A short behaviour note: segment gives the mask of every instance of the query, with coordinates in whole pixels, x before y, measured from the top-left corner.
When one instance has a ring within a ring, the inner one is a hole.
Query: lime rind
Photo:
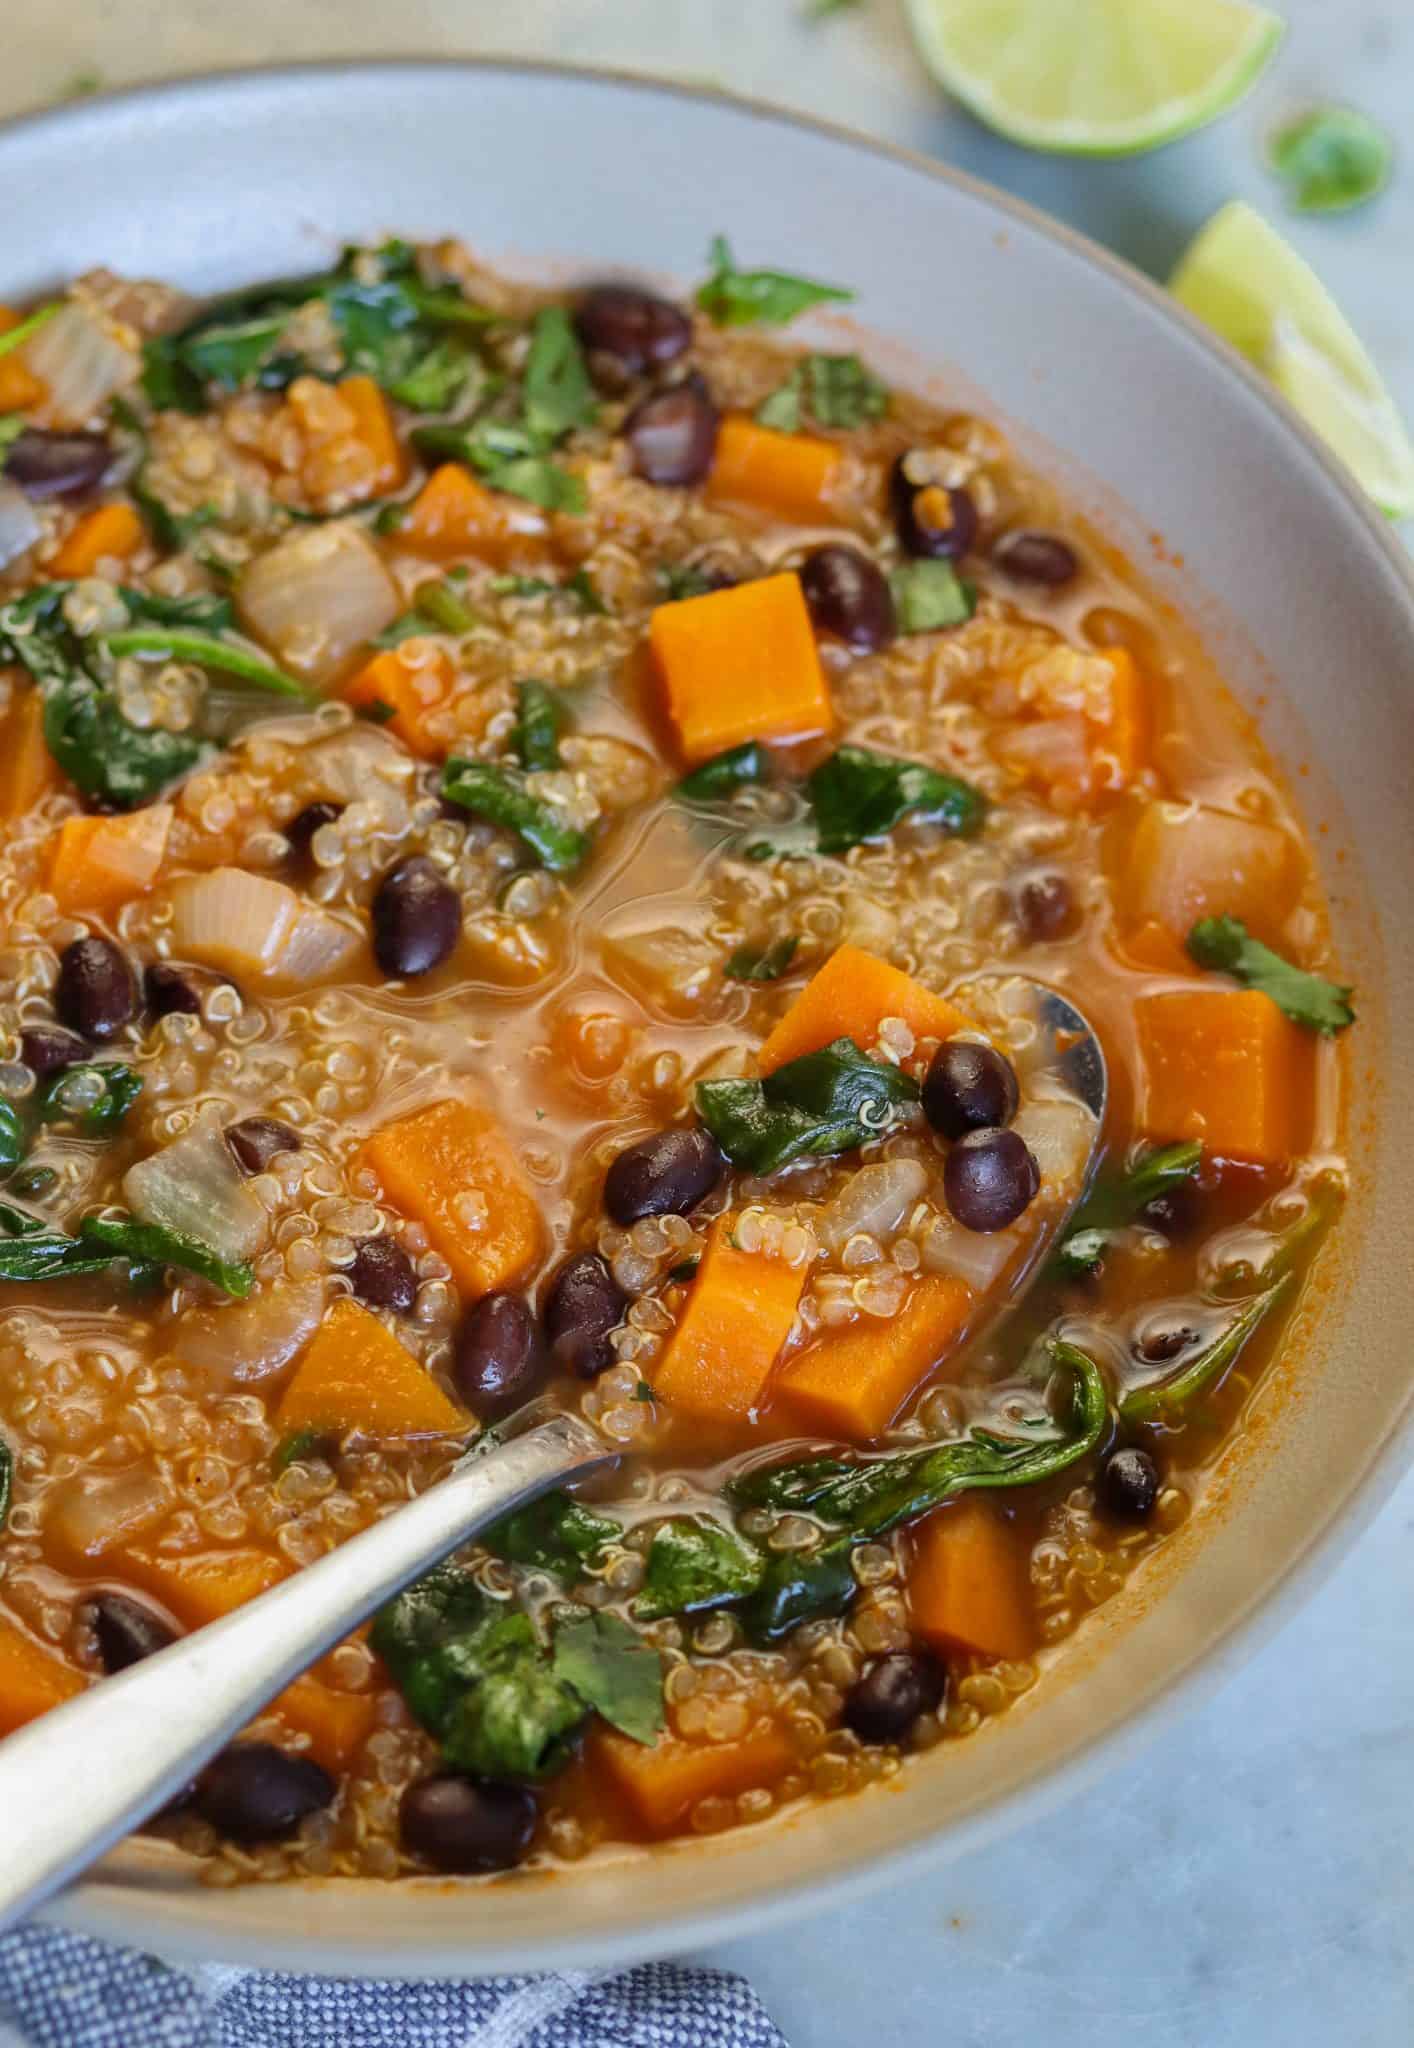
[[[1282,41],[1285,24],[1276,14],[1241,0],[905,0],[908,18],[921,58],[940,83],[984,124],[1022,146],[1058,153],[1109,158],[1141,153],[1187,135],[1228,110],[1246,93]]]
[[[1391,520],[1414,516],[1414,450],[1400,412],[1363,345],[1314,271],[1271,225],[1247,203],[1237,200],[1220,210],[1197,235],[1174,272],[1169,285],[1176,298],[1258,367],[1353,474],[1375,503]]]

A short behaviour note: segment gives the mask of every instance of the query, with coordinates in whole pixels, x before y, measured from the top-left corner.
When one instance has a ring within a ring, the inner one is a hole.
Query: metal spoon
[[[84,1692],[0,1743],[0,1811],[6,1815],[6,1846],[0,1866],[0,1932],[14,1924],[185,1787],[196,1773],[282,1689],[376,1609],[492,1522],[568,1479],[587,1473],[615,1456],[586,1424],[564,1413],[485,1455],[466,1455],[443,1481],[240,1609]]]
[[[611,1462],[617,1454],[577,1417],[560,1413],[487,1453],[469,1452],[443,1481],[240,1609],[78,1695],[0,1743],[0,1811],[6,1818],[5,1854],[0,1867],[0,1932],[22,1918],[170,1799],[283,1688],[399,1591],[498,1519],[555,1486]],[[1086,1020],[1066,999],[1039,984],[1010,977],[1013,1016],[1018,992],[1042,1036],[1045,1062],[1095,1119],[1091,1159],[1106,1109],[1107,1075],[1102,1051]],[[1058,1235],[1088,1181],[1088,1162],[1055,1229]]]

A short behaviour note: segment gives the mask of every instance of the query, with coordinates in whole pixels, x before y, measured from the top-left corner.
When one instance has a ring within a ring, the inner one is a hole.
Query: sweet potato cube
[[[452,688],[456,671],[446,650],[417,635],[396,648],[384,649],[367,662],[344,687],[341,695],[356,709],[372,715],[412,751],[427,758],[443,758],[446,743],[429,729],[428,716],[441,708]]]
[[[544,1246],[544,1227],[539,1208],[510,1145],[489,1112],[460,1101],[442,1100],[382,1128],[367,1141],[360,1157],[377,1173],[387,1199],[406,1214],[421,1221],[435,1250],[448,1262],[458,1287],[470,1300],[518,1281],[534,1263]]]
[[[145,538],[145,531],[138,513],[127,502],[112,502],[98,507],[83,516],[68,534],[49,566],[50,575],[60,579],[89,577],[105,561],[125,562],[138,551]]]
[[[1131,652],[1121,645],[1106,649],[1104,657],[1112,673],[1107,693],[1090,701],[1086,713],[1091,729],[1091,749],[1101,786],[1111,788],[1128,784],[1147,762],[1149,742],[1149,691],[1146,679]]]
[[[194,1629],[224,1616],[271,1588],[288,1574],[289,1567],[271,1553],[253,1548],[173,1554],[129,1544],[111,1560],[115,1569],[161,1601],[186,1626]]]
[[[910,1538],[911,1560],[906,1583],[914,1632],[938,1652],[965,1650],[985,1657],[1014,1660],[1028,1657],[1036,1642],[1036,1629],[1024,1551],[1019,1539],[988,1503],[965,1497],[935,1511],[914,1528]]]
[[[685,1822],[696,1804],[706,1797],[733,1798],[745,1791],[772,1785],[796,1767],[797,1755],[787,1733],[777,1720],[763,1715],[740,1739],[729,1741],[689,1741],[662,1734],[653,1746],[643,1746],[597,1722],[586,1740],[586,1760],[593,1777],[609,1786],[635,1824],[647,1836],[656,1838],[671,1834]]]
[[[84,1690],[84,1677],[60,1658],[59,1654],[31,1637],[16,1624],[0,1618],[0,1735],[6,1735]]]
[[[806,1263],[795,1266],[765,1252],[739,1250],[731,1238],[739,1218],[726,1214],[714,1224],[707,1251],[693,1281],[685,1311],[653,1373],[654,1393],[677,1412],[711,1422],[724,1423],[746,1419],[761,1401],[769,1375],[791,1331],[808,1272]]]
[[[1135,1009],[1142,1072],[1139,1123],[1157,1143],[1197,1139],[1215,1156],[1265,1165],[1278,1164],[1302,1152],[1310,1138],[1315,1050],[1313,1035],[1287,1018],[1270,998],[1259,991],[1197,988],[1142,996]]]
[[[33,408],[43,403],[48,394],[47,386],[21,361],[22,350],[12,350],[0,358],[0,414]],[[27,317],[9,306],[0,306],[0,334],[8,334]]]
[[[283,1433],[308,1428],[356,1433],[380,1439],[465,1432],[468,1417],[450,1401],[425,1369],[378,1317],[345,1296],[333,1306],[306,1348],[280,1402],[274,1422]]]
[[[29,685],[18,692],[0,725],[0,819],[13,820],[25,815],[41,798],[61,786],[62,778],[43,737],[44,705],[40,690]]]
[[[840,946],[800,993],[763,1043],[757,1060],[763,1076],[798,1057],[821,1048],[842,1035],[851,1038],[863,1051],[874,1047],[884,1018],[900,1018],[918,1038],[946,1039],[967,1026],[968,1019],[953,1005],[880,957],[849,944]]]
[[[886,1324],[868,1316],[820,1337],[790,1359],[776,1378],[775,1398],[804,1429],[863,1443],[878,1436],[889,1424],[901,1406],[955,1342],[968,1321],[973,1303],[972,1289],[954,1276],[939,1275],[918,1281],[899,1313]]]
[[[791,571],[656,608],[650,618],[649,639],[669,718],[684,760],[691,766],[750,739],[786,741],[831,731],[835,718],[799,578]]]
[[[762,426],[746,415],[730,414],[721,422],[707,488],[710,497],[751,505],[785,521],[808,524],[837,521],[838,513],[832,501],[843,463],[843,450],[838,444],[805,434],[784,433]]]
[[[149,889],[160,869],[175,811],[169,804],[153,804],[130,814],[118,816],[76,816],[65,820],[57,835],[51,859],[49,886],[61,910],[73,913],[90,911],[108,915]]]
[[[355,374],[341,379],[336,387],[338,395],[353,416],[355,436],[371,457],[374,465],[372,483],[374,492],[381,493],[396,489],[406,476],[406,463],[387,402],[375,381],[367,375]]]
[[[432,560],[447,561],[470,555],[496,564],[530,547],[542,553],[547,524],[544,514],[527,501],[487,489],[460,464],[451,461],[437,468],[417,495],[394,537],[397,544]]]
[[[1277,827],[1204,807],[1166,802],[1146,804],[1124,849],[1122,874],[1118,875],[1127,922],[1139,926],[1152,919],[1167,928],[1181,943],[1198,919],[1229,913],[1243,920],[1254,933],[1275,940],[1301,889],[1301,866],[1298,851],[1289,835]]]
[[[270,1711],[278,1715],[288,1726],[309,1738],[309,1753],[330,1772],[336,1774],[348,1767],[373,1728],[377,1704],[373,1695],[339,1692],[307,1674],[294,1681],[271,1704]]]

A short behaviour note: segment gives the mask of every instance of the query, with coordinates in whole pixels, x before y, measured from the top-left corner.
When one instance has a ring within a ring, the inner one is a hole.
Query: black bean
[[[400,861],[384,875],[372,903],[373,949],[379,966],[388,977],[408,978],[427,973],[445,961],[457,945],[461,924],[461,899],[436,866],[426,856],[414,855]]]
[[[30,427],[21,431],[9,445],[4,458],[4,474],[33,499],[67,498],[88,493],[98,485],[113,460],[113,451],[105,435],[92,432],[61,432]]]
[[[1203,1221],[1204,1195],[1191,1177],[1171,1186],[1154,1197],[1140,1209],[1138,1220],[1173,1241],[1180,1240],[1195,1233]]]
[[[1053,535],[1029,530],[1016,530],[1003,536],[992,550],[992,560],[1011,578],[1052,588],[1061,587],[1073,580],[1079,569],[1078,559],[1073,549],[1064,541]]]
[[[21,1061],[39,1078],[46,1078],[88,1058],[89,1049],[81,1038],[62,1027],[42,1025],[29,1028],[21,1035]]]
[[[1160,1489],[1160,1474],[1155,1459],[1147,1452],[1136,1447],[1124,1447],[1111,1452],[1099,1469],[1097,1491],[1101,1504],[1117,1517],[1133,1520],[1145,1520],[1152,1510]]]
[[[200,1015],[204,996],[227,979],[208,970],[164,961],[151,964],[144,973],[144,994],[148,1008],[158,1017],[176,1013]]]
[[[841,639],[855,653],[871,653],[886,647],[896,634],[896,619],[893,598],[887,579],[874,561],[857,548],[833,543],[813,550],[804,561],[798,574],[815,629]]]
[[[695,374],[645,398],[627,415],[622,430],[629,444],[635,473],[653,484],[685,486],[700,482],[713,464],[719,415],[703,378]]]
[[[1011,1130],[977,1130],[957,1140],[949,1150],[944,1169],[944,1194],[950,1212],[963,1227],[980,1233],[1003,1229],[1022,1214],[1038,1192],[1041,1179],[1036,1161],[1022,1139]]]
[[[675,304],[636,287],[610,283],[593,286],[584,295],[575,314],[575,327],[585,349],[614,358],[627,372],[637,375],[675,360],[690,345],[692,330],[690,318]]]
[[[897,1651],[872,1660],[846,1694],[842,1711],[843,1723],[865,1742],[878,1743],[901,1740],[920,1715],[936,1711],[943,1699],[947,1678],[944,1669],[925,1654]]]
[[[417,1279],[411,1259],[397,1242],[388,1236],[375,1236],[358,1241],[349,1275],[354,1296],[367,1305],[405,1313],[413,1307],[417,1289]]]
[[[400,1836],[405,1847],[442,1871],[467,1874],[490,1872],[514,1867],[525,1856],[534,1831],[537,1809],[533,1794],[526,1787],[478,1781],[445,1773],[409,1784],[400,1802]]]
[[[613,1221],[625,1228],[639,1219],[669,1214],[686,1215],[718,1184],[726,1165],[718,1143],[704,1127],[672,1128],[651,1135],[626,1148],[610,1165],[604,1181],[603,1198],[606,1211]]]
[[[64,1022],[88,1039],[101,1041],[114,1037],[133,1017],[137,1006],[133,972],[124,953],[108,939],[92,935],[72,942],[61,955],[55,994],[55,1007]]]
[[[252,1115],[226,1127],[224,1135],[236,1162],[247,1175],[256,1175],[264,1171],[279,1153],[302,1150],[302,1142],[298,1134],[288,1125],[277,1119]]]
[[[102,1592],[83,1605],[82,1616],[94,1630],[104,1670],[110,1676],[167,1647],[177,1639],[176,1633],[167,1622],[144,1603],[127,1595],[114,1592]]]
[[[305,1818],[332,1803],[336,1789],[333,1779],[309,1758],[289,1754],[266,1742],[239,1742],[222,1751],[200,1775],[195,1788],[195,1806],[202,1817],[221,1834],[238,1841],[278,1840],[293,1834]]]
[[[930,1064],[922,1089],[923,1110],[933,1128],[949,1139],[959,1139],[968,1132],[996,1128],[1010,1123],[1019,1105],[1019,1087],[1013,1066],[998,1050],[981,1043],[953,1039],[940,1046]]]
[[[1172,1315],[1159,1314],[1150,1318],[1136,1334],[1133,1347],[1136,1356],[1148,1363],[1164,1363],[1173,1360],[1197,1341],[1199,1333],[1192,1325]]]
[[[592,1379],[615,1364],[615,1354],[607,1336],[621,1320],[628,1301],[600,1252],[584,1251],[565,1260],[551,1279],[543,1310],[544,1326],[558,1363],[578,1377]]]
[[[1041,942],[1060,936],[1073,926],[1075,915],[1074,895],[1067,876],[1055,869],[1042,869],[1022,877],[1015,883],[1013,899],[1017,919],[1026,937],[1033,942]]]
[[[523,1297],[500,1291],[485,1296],[469,1310],[459,1335],[452,1367],[452,1378],[464,1403],[484,1423],[494,1422],[519,1408],[539,1390],[548,1373],[550,1360],[537,1321]]]
[[[958,559],[967,553],[976,539],[979,522],[975,504],[967,489],[914,479],[907,453],[898,459],[891,473],[890,489],[896,527],[903,550],[914,557]]]
[[[295,858],[305,860],[309,858],[312,838],[322,826],[334,822],[342,815],[343,805],[329,800],[318,800],[306,805],[285,828],[285,837]]]

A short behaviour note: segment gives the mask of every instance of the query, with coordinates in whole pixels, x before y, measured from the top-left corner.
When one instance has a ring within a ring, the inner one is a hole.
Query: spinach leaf
[[[1214,1386],[1238,1356],[1252,1334],[1284,1292],[1291,1277],[1289,1272],[1239,1309],[1225,1329],[1173,1375],[1131,1390],[1121,1398],[1118,1409],[1120,1420],[1130,1425],[1178,1421],[1189,1404]]]
[[[50,1122],[71,1118],[86,1136],[103,1136],[117,1127],[143,1090],[143,1079],[131,1067],[120,1063],[82,1063],[55,1074],[44,1086],[37,1098],[38,1113],[43,1121]],[[79,1077],[93,1077],[101,1083],[102,1092],[84,1107],[71,1108],[74,1092],[71,1084]]]
[[[852,1543],[846,1540],[809,1553],[784,1553],[771,1559],[760,1585],[739,1610],[746,1633],[758,1641],[775,1641],[801,1622],[843,1613],[852,1603],[859,1589],[850,1561]]]
[[[623,1623],[579,1608],[558,1611],[548,1654],[527,1614],[483,1594],[467,1572],[446,1565],[408,1589],[378,1615],[369,1640],[388,1665],[414,1716],[441,1740],[448,1767],[493,1779],[537,1779],[549,1775],[567,1760],[569,1740],[592,1708],[638,1739],[648,1741],[661,1725],[661,1669],[657,1655]]]
[[[600,594],[588,569],[582,565],[566,581],[563,586],[564,593],[574,598],[584,612],[590,615],[607,616],[610,609]]]
[[[588,833],[568,823],[559,808],[531,794],[520,771],[483,762],[454,758],[446,763],[440,794],[465,809],[519,835],[545,869],[558,874],[573,872],[583,861],[591,845]]]
[[[870,1059],[846,1036],[825,1047],[787,1063],[762,1080],[712,1080],[698,1083],[694,1094],[699,1114],[732,1163],[756,1174],[770,1174],[796,1158],[836,1156],[887,1134],[896,1121],[900,1106],[918,1101],[918,1084],[898,1069]]]
[[[104,1247],[109,1258],[124,1257],[144,1264],[177,1266],[198,1274],[234,1297],[242,1300],[251,1293],[255,1278],[248,1264],[223,1259],[203,1242],[184,1233],[131,1219],[110,1219],[88,1215],[79,1226],[79,1241],[82,1246]]]
[[[1389,133],[1363,113],[1343,106],[1316,107],[1281,125],[1266,149],[1268,165],[1286,187],[1291,206],[1301,213],[1326,213],[1347,210],[1372,198],[1389,182],[1395,153]]]
[[[9,1175],[21,1163],[27,1149],[27,1139],[23,1122],[13,1105],[5,1101],[0,1101],[0,1175]]]
[[[582,351],[567,309],[552,305],[537,312],[532,323],[532,337],[523,379],[523,410],[525,423],[531,434],[551,444],[575,428],[593,424],[599,410]]]
[[[847,1461],[829,1455],[785,1464],[757,1464],[733,1476],[726,1489],[729,1498],[740,1507],[767,1507],[784,1512],[805,1510],[835,1480],[853,1471],[855,1467]]]
[[[536,679],[526,678],[515,685],[517,720],[511,732],[511,745],[522,767],[528,771],[556,770],[562,766],[559,743],[565,720],[564,705],[552,687]]]
[[[1029,1486],[1057,1476],[1098,1447],[1110,1424],[1108,1395],[1099,1365],[1072,1345],[1056,1339],[1049,1349],[1054,1366],[1071,1377],[1073,1413],[1065,1434],[1021,1440],[974,1428],[967,1439],[885,1456],[832,1471],[833,1460],[815,1458],[748,1474],[753,1504],[807,1511],[857,1541],[876,1537],[968,1491]],[[737,1486],[728,1486],[733,1498],[742,1498]]]
[[[1186,941],[1189,954],[1201,967],[1226,972],[1245,986],[1265,993],[1297,1024],[1324,1035],[1336,1035],[1354,1022],[1355,1014],[1349,1002],[1352,989],[1294,965],[1250,935],[1243,921],[1230,916],[1205,917],[1194,925]]]
[[[141,387],[150,404],[157,410],[178,410],[195,415],[205,411],[205,398],[201,381],[185,358],[178,342],[173,335],[161,335],[144,341],[142,353]]]
[[[770,269],[738,270],[725,237],[718,234],[709,248],[710,275],[697,292],[697,305],[719,325],[785,324],[809,307],[826,301],[849,302],[856,296],[851,291]]]
[[[58,1182],[58,1174],[53,1167],[32,1164],[14,1174],[9,1184],[11,1193],[24,1199],[37,1199],[50,1192]]]
[[[648,1622],[674,1614],[696,1612],[737,1601],[754,1592],[765,1577],[767,1560],[763,1553],[723,1523],[698,1516],[682,1516],[665,1521],[654,1531],[642,1589],[632,1606],[635,1617]]]
[[[889,577],[899,632],[905,635],[943,629],[964,623],[975,611],[976,590],[973,584],[960,576],[951,561],[936,559],[923,559],[900,564]]]
[[[494,1524],[480,1539],[493,1553],[508,1562],[546,1571],[570,1585],[600,1561],[607,1547],[621,1538],[623,1532],[617,1522],[594,1513],[563,1490],[554,1490]]]
[[[411,439],[420,452],[461,462],[482,476],[490,488],[528,500],[547,510],[582,515],[588,508],[588,495],[583,479],[553,462],[523,426],[496,420],[481,420],[468,425],[439,425],[414,428]]]
[[[720,587],[714,578],[696,565],[667,563],[658,565],[656,576],[664,594],[663,602],[676,602],[710,593]]]
[[[888,390],[855,354],[812,353],[805,356],[782,383],[755,409],[756,422],[781,432],[798,432],[804,407],[821,426],[851,429],[883,416],[888,411]]]
[[[184,661],[226,675],[267,692],[307,701],[311,693],[242,643],[179,629],[168,630],[158,627],[141,627],[99,636],[97,644],[114,656],[154,656],[166,660]]]
[[[394,375],[386,387],[390,396],[416,413],[439,414],[473,403],[485,393],[488,375],[480,359],[459,342],[446,340],[436,342],[399,374]]]
[[[569,1760],[571,1738],[585,1718],[588,1702],[556,1673],[527,1615],[513,1609],[490,1615],[479,1627],[472,1639],[458,1647],[476,1680],[457,1695],[440,1733],[445,1761],[452,1769],[491,1779],[540,1779],[553,1774]]]
[[[799,945],[798,937],[788,934],[760,950],[747,947],[737,948],[729,958],[724,971],[728,979],[766,984],[781,978],[789,969]]]
[[[125,811],[147,803],[192,769],[210,750],[196,738],[157,727],[137,728],[124,717],[114,699],[85,676],[75,673],[65,682],[45,692],[44,735],[49,752],[63,773],[86,795],[99,797]]]
[[[314,1426],[307,1426],[291,1432],[281,1439],[272,1456],[271,1463],[272,1474],[278,1476],[294,1464],[303,1462],[319,1453],[327,1440],[324,1433]]]
[[[82,1243],[36,1216],[9,1203],[0,1203],[0,1270],[0,1282],[35,1282],[105,1271],[111,1263],[112,1254]]]
[[[952,833],[968,837],[979,828],[987,806],[980,792],[966,781],[924,765],[855,746],[845,746],[822,763],[807,780],[804,788],[816,823],[819,851],[836,854],[864,841],[884,837],[906,814],[919,811]]]
[[[173,597],[121,585],[118,590],[131,622],[174,627],[214,636],[235,630],[234,608],[229,597],[209,592],[194,592]]]
[[[710,758],[681,779],[674,788],[674,795],[682,800],[695,803],[713,803],[728,797],[743,785],[763,783],[769,775],[770,759],[767,749],[759,742],[749,741]]]
[[[1077,1278],[1095,1271],[1117,1230],[1133,1222],[1152,1199],[1192,1177],[1202,1160],[1202,1145],[1188,1141],[1148,1151],[1117,1183],[1101,1183],[1077,1210],[1073,1226],[1057,1249],[1056,1266],[1062,1277]]]
[[[552,1670],[557,1680],[609,1723],[640,1744],[651,1744],[664,1726],[662,1658],[628,1624],[608,1612],[580,1609],[557,1616],[553,1633]]]
[[[477,615],[465,604],[453,575],[421,584],[416,591],[411,608],[370,641],[374,647],[386,649],[433,630],[459,637],[473,630],[478,622]]]

